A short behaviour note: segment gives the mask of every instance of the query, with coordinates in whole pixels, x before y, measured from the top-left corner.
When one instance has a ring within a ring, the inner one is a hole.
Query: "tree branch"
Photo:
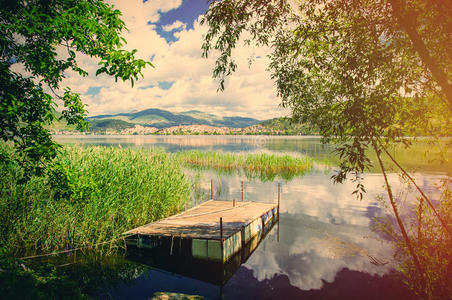
[[[448,233],[451,244],[452,244],[452,233],[445,222],[439,214],[428,197],[425,194],[416,183],[414,180],[402,166],[398,163],[384,146],[381,146],[384,151],[388,156],[391,160],[413,184],[421,195],[422,197],[428,204],[440,222],[445,231]]]
[[[422,267],[412,245],[412,243],[407,233],[400,216],[393,195],[391,187],[388,181],[387,176],[383,162],[382,162],[380,153],[381,151],[377,146],[375,141],[372,139],[372,144],[377,156],[378,161],[382,172],[387,190],[387,193],[397,222],[409,251],[412,257],[417,270],[421,278],[422,287],[422,291],[426,290],[425,289],[425,283],[424,272]]]
[[[416,50],[425,66],[429,69],[432,75],[446,97],[449,105],[449,109],[452,113],[452,85],[449,80],[447,74],[443,71],[435,60],[429,53],[427,48],[421,37],[415,28],[416,20],[406,10],[406,4],[405,0],[389,0],[393,10],[394,15],[398,21],[400,26],[405,30],[413,45],[415,50]]]

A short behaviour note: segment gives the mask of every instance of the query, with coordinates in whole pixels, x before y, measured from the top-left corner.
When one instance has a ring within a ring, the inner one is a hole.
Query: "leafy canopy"
[[[61,100],[65,106],[61,116],[70,125],[75,125],[80,131],[88,126],[85,121],[86,111],[79,94],[72,92],[70,87],[60,87],[61,82],[65,75],[65,71],[71,70],[77,72],[83,77],[89,74],[77,64],[77,55],[81,53],[99,59],[99,67],[95,75],[104,73],[124,81],[129,79],[132,84],[141,74],[141,69],[152,63],[135,58],[136,49],[130,52],[120,49],[126,41],[119,34],[127,28],[120,18],[121,12],[100,0],[0,0],[0,137],[5,141],[13,141],[25,170],[40,173],[46,162],[55,157],[58,146],[52,139],[45,126],[51,124],[55,118],[54,113],[57,106],[57,100]],[[13,64],[22,64],[28,75],[12,71]],[[56,53],[62,46],[67,54],[63,57]]]
[[[452,108],[446,91],[436,78],[430,62],[426,60],[408,33],[407,26],[414,30],[428,51],[428,59],[436,58],[434,65],[450,79],[452,60],[449,49],[452,15],[442,12],[440,3],[434,5],[425,0],[406,1],[331,0],[294,1],[276,0],[225,0],[211,2],[210,8],[202,21],[210,25],[203,44],[204,57],[214,50],[219,50],[213,75],[220,80],[220,90],[224,89],[225,79],[237,69],[231,50],[238,44],[244,32],[251,36],[244,43],[271,46],[269,70],[274,81],[283,106],[291,108],[293,116],[296,120],[310,123],[319,130],[325,141],[337,144],[336,148],[343,161],[334,179],[341,182],[352,172],[359,181],[359,174],[371,164],[366,151],[374,146],[383,147],[392,142],[410,143],[404,136],[417,134],[420,130],[431,135],[442,135],[450,133],[450,120]],[[400,22],[401,16],[411,22]],[[399,10],[395,13],[393,1]],[[363,186],[358,183],[358,188],[363,191]]]

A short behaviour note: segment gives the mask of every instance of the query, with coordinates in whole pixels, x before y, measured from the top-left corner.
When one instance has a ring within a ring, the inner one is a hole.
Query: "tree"
[[[131,81],[132,85],[141,73],[141,69],[152,63],[135,58],[136,49],[130,52],[120,49],[126,41],[119,34],[126,29],[124,22],[120,19],[121,12],[100,0],[0,0],[0,137],[5,141],[12,141],[15,145],[26,176],[35,173],[40,174],[48,161],[55,157],[59,145],[53,141],[49,132],[45,127],[54,121],[57,101],[61,100],[65,108],[62,113],[62,118],[80,130],[86,128],[86,111],[79,94],[72,92],[69,87],[59,87],[66,71],[71,70],[78,72],[82,77],[89,74],[77,65],[77,54],[81,53],[99,59],[99,68],[95,75],[105,73],[118,79]],[[22,64],[29,75],[20,74],[10,69],[15,64]],[[56,50],[60,47],[64,47],[67,53],[66,57],[59,57]]]
[[[426,68],[428,69],[446,97],[449,104],[449,109],[452,110],[452,83],[450,77],[450,67],[452,60],[452,56],[449,51],[452,45],[452,5],[446,1],[435,0],[431,1],[421,1],[389,0],[392,10],[392,18],[395,19],[400,28],[405,32]]]
[[[413,244],[413,239],[406,229],[398,210],[397,202],[391,191],[382,155],[390,155],[387,149],[390,145],[400,143],[410,145],[411,139],[406,137],[419,132],[419,128],[433,136],[450,134],[450,121],[452,114],[452,99],[449,93],[452,71],[452,58],[450,54],[452,14],[442,6],[440,1],[416,0],[411,1],[399,0],[324,0],[302,1],[225,0],[212,2],[202,22],[208,24],[209,28],[203,44],[204,57],[214,50],[219,50],[213,75],[220,80],[220,90],[225,89],[225,79],[237,69],[231,52],[245,32],[251,37],[244,39],[245,44],[265,45],[271,47],[269,70],[274,81],[283,106],[291,108],[293,118],[319,129],[324,141],[334,143],[341,160],[340,168],[333,177],[336,182],[342,182],[351,174],[357,185],[356,195],[361,198],[365,190],[360,174],[373,163],[368,157],[369,149],[375,152],[385,180],[389,200],[400,231],[416,270],[416,281],[421,283],[418,291],[422,297],[427,295],[425,269]],[[452,235],[447,225],[425,194],[420,189],[422,201],[427,203],[452,244]],[[415,184],[414,179],[399,165],[403,174]]]

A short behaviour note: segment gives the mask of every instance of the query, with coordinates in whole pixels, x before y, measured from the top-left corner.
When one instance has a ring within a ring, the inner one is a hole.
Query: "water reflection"
[[[312,175],[290,181],[284,184],[280,212],[280,243],[267,239],[245,265],[257,280],[272,282],[273,278],[286,275],[291,285],[303,290],[320,289],[327,282],[333,282],[339,272],[345,268],[350,270],[380,276],[388,273],[392,267],[392,247],[371,230],[371,225],[374,221],[374,217],[382,216],[385,212],[375,199],[380,195],[385,202],[382,177],[378,174],[366,174],[363,180],[368,192],[361,202],[350,195],[355,187],[353,183],[333,185],[327,176]],[[255,183],[253,189],[248,188],[246,192],[254,194],[250,198],[261,199],[274,191],[274,187],[261,183]],[[439,192],[433,187],[443,177],[439,176],[418,176],[417,180],[425,185],[430,196]],[[400,183],[397,176],[393,175],[389,177],[397,194],[401,195],[405,190],[404,185]],[[401,209],[405,214],[410,211],[415,192],[405,195],[407,200],[402,203]],[[376,258],[381,264],[377,266],[372,258]]]
[[[225,299],[273,299],[285,294],[288,298],[301,297],[316,299],[329,296],[336,299],[346,299],[351,296],[361,295],[371,299],[412,299],[412,295],[395,278],[388,275],[393,267],[392,262],[392,246],[372,231],[371,226],[375,218],[386,213],[376,199],[379,194],[384,198],[383,189],[383,180],[379,174],[367,174],[364,179],[368,192],[362,201],[356,200],[351,194],[355,187],[353,183],[334,185],[327,176],[320,174],[312,174],[283,183],[279,226],[270,232],[244,264],[240,266],[222,288],[221,293]],[[160,291],[170,291],[202,295],[214,300],[221,297],[213,282],[182,271],[186,268],[192,269],[197,267],[183,262],[175,262],[176,269],[169,270],[171,274],[152,269],[131,286],[108,291],[111,295],[120,297],[130,292],[135,293]],[[254,201],[277,202],[277,183],[255,181],[245,183],[245,200]],[[240,182],[244,177],[230,175],[224,176],[214,185],[215,192],[222,200],[241,199]],[[210,187],[210,178],[215,178],[215,173],[207,172],[201,177],[206,196]],[[441,177],[428,176],[416,178],[427,186],[433,186]],[[393,174],[390,178],[396,192],[405,190],[397,177]],[[158,260],[159,264],[146,263],[161,270],[162,256],[153,256]],[[429,188],[427,193],[436,194],[435,188]],[[410,200],[406,200],[402,208],[407,208]],[[165,283],[161,286],[163,278],[174,284]],[[211,279],[215,277],[212,272]]]
[[[282,198],[280,212],[280,242],[270,238],[264,241],[262,245],[244,266],[253,271],[253,275],[258,281],[269,280],[278,275],[285,275],[289,278],[290,284],[303,290],[318,289],[322,287],[323,283],[333,281],[337,273],[346,266],[351,270],[381,275],[388,272],[390,264],[377,267],[370,262],[369,256],[377,257],[381,260],[389,260],[392,252],[390,245],[380,242],[369,227],[373,217],[383,213],[376,202],[372,200],[374,195],[380,191],[382,183],[379,176],[371,176],[367,178],[369,189],[369,195],[364,200],[358,201],[350,196],[355,186],[348,184],[336,186],[332,184],[328,177],[320,175],[313,175],[293,180],[283,185]],[[276,199],[276,189],[273,183],[252,182],[246,185],[246,198],[256,201],[260,199]],[[241,179],[231,177],[229,183],[224,177],[222,182],[223,190],[229,193],[225,198],[233,198],[238,196],[238,190],[236,182]]]

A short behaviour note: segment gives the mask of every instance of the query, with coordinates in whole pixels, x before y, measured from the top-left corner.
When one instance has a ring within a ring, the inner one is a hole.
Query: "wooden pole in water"
[[[223,226],[222,217],[220,217],[220,241],[221,255],[221,259],[222,263],[224,262],[223,247]]]
[[[279,221],[280,206],[280,183],[278,183],[278,204],[277,209],[278,219]]]
[[[211,179],[211,186],[210,193],[211,191],[210,195],[211,193],[211,198],[209,199],[213,200],[213,179]]]
[[[241,200],[243,203],[244,199],[244,183],[245,182],[241,181]]]

